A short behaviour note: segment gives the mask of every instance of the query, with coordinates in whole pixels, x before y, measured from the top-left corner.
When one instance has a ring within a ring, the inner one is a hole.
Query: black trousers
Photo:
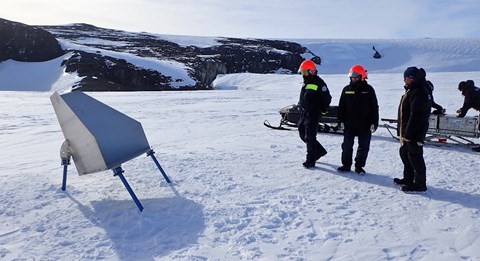
[[[318,142],[316,138],[318,130],[318,125],[321,115],[319,112],[313,111],[303,110],[300,118],[298,123],[298,127],[299,135],[302,141],[306,143],[307,150],[306,161],[313,162],[317,159],[318,155],[326,154],[325,148]]]
[[[370,128],[357,128],[345,127],[344,132],[344,137],[342,145],[342,165],[348,167],[352,165],[353,150],[354,142],[355,137],[358,137],[358,146],[355,158],[355,167],[365,167],[370,145],[371,137],[371,132]]]
[[[414,183],[419,186],[426,186],[426,168],[424,159],[423,154],[423,144],[411,141],[404,141],[402,146],[400,147],[399,152],[402,161],[404,165],[403,175],[405,181]]]

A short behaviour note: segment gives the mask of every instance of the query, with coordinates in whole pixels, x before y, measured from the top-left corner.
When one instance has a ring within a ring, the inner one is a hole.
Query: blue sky
[[[46,0],[2,0],[0,11],[1,18],[20,22],[31,25],[54,25],[74,23],[87,23],[102,27],[138,32],[180,35],[268,38],[385,39],[422,38],[426,37],[439,38],[480,38],[480,0],[459,0],[455,1],[439,0],[383,0],[366,0],[362,1],[342,0],[291,1],[281,0],[246,0],[240,1],[218,0],[72,0],[67,2]]]

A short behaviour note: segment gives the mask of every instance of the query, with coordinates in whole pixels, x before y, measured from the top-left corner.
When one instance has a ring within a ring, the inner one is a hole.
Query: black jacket
[[[464,102],[458,117],[464,117],[470,108],[473,108],[480,111],[480,88],[474,86],[474,82],[472,81],[466,81],[466,84],[462,92],[462,94],[465,98],[464,97]]]
[[[331,100],[331,96],[328,88],[326,84],[319,76],[315,75],[310,75],[308,76],[304,76],[304,82],[302,86],[300,94],[299,103],[300,107],[305,110],[315,112],[327,112],[330,105]]]
[[[436,109],[437,110],[443,110],[443,107],[435,102],[434,99],[433,93],[434,87],[433,83],[427,80],[426,82],[427,84],[427,88],[431,97],[432,101],[432,108]]]
[[[372,124],[378,127],[379,117],[379,110],[377,98],[373,87],[366,82],[368,81],[359,81],[357,82],[353,82],[343,88],[339,101],[338,112],[338,121],[344,123],[345,128],[369,128]]]
[[[406,92],[401,99],[398,111],[398,135],[402,138],[417,142],[424,142],[426,134],[428,130],[429,120],[431,108],[432,100],[427,87],[425,77],[425,72],[423,68],[420,68],[413,83],[405,87]]]

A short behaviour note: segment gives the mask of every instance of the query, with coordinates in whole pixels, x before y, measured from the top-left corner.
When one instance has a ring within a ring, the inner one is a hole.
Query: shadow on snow
[[[145,209],[140,213],[132,200],[109,200],[95,201],[91,202],[93,209],[83,205],[69,194],[69,198],[78,205],[80,210],[86,218],[99,227],[103,228],[110,239],[112,243],[112,247],[116,252],[120,260],[153,260],[156,258],[169,255],[173,251],[189,247],[197,243],[198,237],[202,234],[205,229],[205,225],[203,211],[203,207],[199,204],[179,196],[170,198],[152,199],[142,199],[141,201]]]

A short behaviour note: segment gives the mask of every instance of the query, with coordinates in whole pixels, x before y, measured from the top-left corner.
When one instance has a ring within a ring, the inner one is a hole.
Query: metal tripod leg
[[[62,189],[64,192],[66,189],[67,172],[69,162],[65,160],[62,160],[62,165],[64,166],[63,170],[63,174]]]
[[[151,156],[151,157],[160,171],[164,178],[167,182],[167,183],[171,183],[170,179],[168,177],[160,165],[158,161],[154,155],[155,151],[154,153],[153,149],[152,149],[147,152],[147,156]]]
[[[112,169],[114,173],[114,176],[119,176],[119,177],[125,186],[127,190],[131,196],[138,208],[139,208],[140,212],[142,212],[144,208],[129,185],[127,181],[123,175],[124,170],[119,166]]]

